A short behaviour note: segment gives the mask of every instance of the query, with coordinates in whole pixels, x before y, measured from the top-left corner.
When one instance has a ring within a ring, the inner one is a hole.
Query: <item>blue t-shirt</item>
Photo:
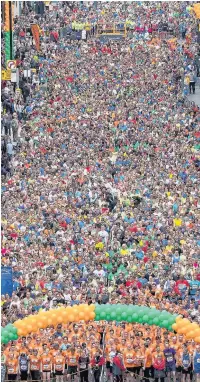
[[[200,281],[196,280],[191,280],[190,282],[189,280],[190,288],[190,295],[195,295],[197,291],[200,286]]]
[[[172,365],[175,364],[175,357],[176,351],[172,348],[166,348],[165,350],[164,348],[164,353],[166,360],[166,364]]]

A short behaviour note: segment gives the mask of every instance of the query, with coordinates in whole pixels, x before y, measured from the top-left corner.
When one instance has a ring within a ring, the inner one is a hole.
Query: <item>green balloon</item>
[[[144,315],[142,318],[145,323],[148,323],[149,317],[148,315]]]
[[[123,313],[123,307],[119,306],[118,308],[117,306],[116,313],[117,314],[119,314]]]
[[[160,321],[158,317],[155,317],[153,320],[153,324],[155,325],[159,325]]]
[[[10,332],[8,335],[9,340],[13,340],[14,333]]]
[[[96,315],[98,313],[100,313],[101,309],[101,305],[99,305],[97,304],[95,308]]]
[[[95,319],[93,320],[98,321],[100,320],[100,316],[101,315],[97,314],[95,315]]]
[[[132,320],[133,322],[137,322],[138,320],[138,314],[137,313],[133,313],[132,316]]]
[[[17,333],[17,328],[12,325],[11,324],[10,331],[13,333]]]
[[[169,325],[167,320],[163,320],[161,324],[161,327],[165,328],[169,327],[167,326]]]
[[[169,323],[169,325],[171,325],[175,323],[175,321],[173,317],[169,317],[168,321]]]
[[[132,323],[133,319],[132,321],[132,316],[128,316],[127,318],[127,322],[130,323]]]
[[[121,320],[121,314],[117,314],[116,319],[117,322],[120,322]]]
[[[112,320],[115,320],[116,318],[116,312],[114,311],[115,312],[111,312],[110,316]]]
[[[107,319],[106,318],[106,312],[105,311],[101,311],[99,314],[100,318],[103,320]]]
[[[127,312],[123,312],[121,315],[121,317],[122,321],[126,321],[127,319]]]
[[[159,318],[160,323],[161,323],[167,319],[166,315],[160,315]]]
[[[2,333],[4,337],[8,337],[9,333],[10,332],[4,329],[3,333]]]
[[[111,320],[111,317],[109,313],[106,313],[106,320],[109,321]]]
[[[173,331],[171,324],[169,324],[168,323],[167,330],[172,331]]]
[[[145,314],[145,311],[143,309],[139,309],[137,312],[138,316],[141,317]]]
[[[3,343],[6,344],[11,340],[9,338],[4,336],[3,339]]]
[[[149,315],[149,317],[153,318],[157,316],[157,312],[155,311],[150,310]]]
[[[14,327],[13,324],[10,323],[6,325],[6,328],[13,328]]]

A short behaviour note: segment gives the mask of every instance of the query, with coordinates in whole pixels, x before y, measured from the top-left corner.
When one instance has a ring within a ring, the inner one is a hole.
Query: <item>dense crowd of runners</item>
[[[43,310],[84,303],[108,303],[137,304],[177,313],[200,324],[199,211],[199,174],[200,156],[199,108],[186,100],[186,93],[195,90],[197,68],[195,62],[199,49],[196,39],[197,22],[188,2],[58,2],[55,10],[46,9],[43,16],[36,15],[33,9],[26,8],[20,17],[15,19],[15,52],[20,68],[20,92],[8,81],[2,85],[2,266],[13,266],[13,294],[1,296],[2,326]],[[182,334],[177,334],[157,327],[139,324],[101,322],[86,323],[81,322],[49,327],[2,347],[2,377],[11,380],[31,378],[49,380],[53,376],[61,382],[65,373],[86,382],[91,372],[96,382],[101,378],[134,381],[142,378],[148,382],[150,378],[163,382],[165,377],[174,381],[200,380],[200,346]],[[97,22],[104,23],[126,22],[128,28],[126,39],[101,41],[95,34]],[[73,22],[87,23],[93,27],[93,33],[87,33],[87,39],[76,41],[66,40],[60,36],[60,28],[71,26]],[[41,29],[40,52],[36,51],[30,28],[31,23],[37,23]],[[35,70],[29,80],[23,73],[28,66]]]

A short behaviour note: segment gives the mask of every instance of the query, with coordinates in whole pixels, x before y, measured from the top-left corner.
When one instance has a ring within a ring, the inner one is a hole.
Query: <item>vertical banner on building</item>
[[[11,297],[13,290],[13,278],[12,267],[1,267],[1,295],[9,294]]]
[[[4,33],[5,41],[5,54],[6,62],[11,59],[11,52],[10,39],[11,31],[10,14],[10,8],[9,1],[5,1],[5,9],[4,7],[5,13],[5,35]]]
[[[34,39],[37,51],[41,50],[40,49],[40,33],[39,26],[36,24],[32,24],[31,27],[32,34]]]

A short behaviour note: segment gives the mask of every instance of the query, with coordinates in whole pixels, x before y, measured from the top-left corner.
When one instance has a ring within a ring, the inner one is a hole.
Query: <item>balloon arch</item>
[[[154,308],[150,308],[145,306],[116,304],[94,305],[81,304],[70,307],[63,307],[46,311],[41,311],[36,315],[31,315],[21,320],[17,320],[12,324],[8,324],[5,328],[1,328],[1,340],[3,344],[7,344],[10,341],[16,340],[21,336],[25,336],[31,333],[37,332],[41,328],[45,329],[49,326],[55,326],[60,323],[64,324],[69,323],[83,321],[101,321],[101,320],[144,324],[155,325],[170,331],[174,331],[180,334],[184,334],[187,339],[193,339],[198,343],[200,343],[200,327],[196,322],[192,323],[187,319],[164,310],[160,311]]]

